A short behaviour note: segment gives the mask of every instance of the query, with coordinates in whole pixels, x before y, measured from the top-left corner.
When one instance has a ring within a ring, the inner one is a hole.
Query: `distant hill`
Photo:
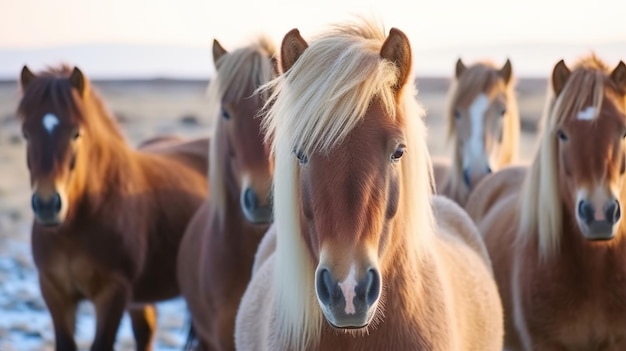
[[[195,79],[208,79],[213,73],[212,55],[210,47],[202,48],[160,45],[98,44],[87,44],[29,50],[13,49],[0,49],[0,80],[12,80],[16,78],[22,66],[27,63],[33,70],[41,69],[46,65],[63,61],[78,65],[92,78],[101,79],[135,79],[158,78]],[[626,39],[606,42],[581,44],[522,43],[482,46],[463,46],[429,49],[413,48],[416,75],[427,77],[445,77],[451,75],[457,58],[462,57],[467,63],[480,58],[489,58],[503,63],[506,57],[511,58],[516,76],[547,77],[556,61],[564,58],[568,64],[578,57],[593,50],[612,65],[626,57]]]

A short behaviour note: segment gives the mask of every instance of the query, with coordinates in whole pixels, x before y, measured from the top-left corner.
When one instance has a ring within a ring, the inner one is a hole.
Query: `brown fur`
[[[421,110],[414,99],[414,86],[410,84],[411,54],[408,38],[394,27],[388,35],[371,23],[366,22],[361,26],[344,25],[305,46],[296,31],[289,31],[282,46],[298,43],[284,74],[267,85],[276,89],[265,122],[273,142],[276,166],[274,185],[275,221],[259,247],[254,265],[255,271],[243,297],[237,316],[235,335],[237,349],[245,350],[502,350],[502,312],[486,249],[472,221],[457,204],[442,197],[431,197],[431,168]],[[324,302],[323,281],[330,281],[334,291],[328,298],[342,297],[342,301],[331,304]],[[355,298],[347,300],[352,290],[339,287],[352,281]],[[349,313],[349,301],[364,307]],[[328,312],[336,307],[345,312]],[[375,283],[379,275],[382,286]]]
[[[200,350],[234,350],[234,321],[239,301],[250,277],[255,252],[271,218],[267,216],[259,223],[252,223],[244,213],[242,196],[246,189],[253,189],[259,198],[260,206],[271,209],[270,191],[273,168],[260,128],[260,113],[265,101],[263,94],[255,94],[256,89],[271,78],[276,72],[273,62],[274,49],[266,38],[258,42],[228,53],[217,40],[213,42],[214,61],[217,71],[217,76],[209,89],[210,96],[228,115],[218,114],[211,149],[211,171],[210,184],[213,194],[195,214],[186,231],[179,253],[178,273],[181,289],[191,312],[194,332],[197,336]],[[216,196],[217,189],[223,193]]]
[[[489,61],[480,61],[468,67],[459,59],[456,66],[455,76],[450,86],[446,112],[448,128],[448,137],[454,145],[451,163],[436,159],[433,165],[438,194],[447,196],[464,206],[471,192],[489,172],[498,170],[515,162],[517,158],[520,128],[519,116],[514,88],[516,83],[513,78],[511,63],[508,59],[501,68]],[[464,160],[465,149],[470,149],[473,124],[469,111],[470,106],[481,93],[489,98],[489,106],[482,117],[483,129],[482,141],[483,145],[482,155],[474,155],[473,159]],[[468,184],[464,175],[464,162],[469,163],[471,168],[467,170],[470,183]]]
[[[579,61],[571,70],[562,62],[555,65],[552,84],[546,111],[541,145],[530,168],[526,171],[525,184],[521,191],[504,197],[495,202],[477,223],[485,237],[505,309],[505,346],[511,350],[626,350],[626,290],[623,280],[626,275],[625,247],[625,220],[618,221],[613,227],[612,237],[598,242],[588,239],[589,232],[579,221],[577,195],[581,191],[588,191],[589,197],[578,195],[600,205],[614,197],[622,207],[626,200],[626,189],[623,185],[625,148],[623,138],[626,127],[626,80],[614,79],[626,71],[622,62],[612,71],[594,55]],[[588,106],[596,106],[596,113],[590,120],[577,118],[578,113]]]
[[[87,299],[94,303],[97,317],[95,337],[91,350],[111,350],[123,312],[129,308],[138,350],[151,350],[156,319],[153,303],[178,296],[179,291],[176,279],[175,259],[181,237],[189,220],[207,194],[206,157],[195,150],[206,141],[181,142],[157,152],[130,149],[100,98],[80,70],[64,66],[33,75],[26,67],[22,74],[23,95],[18,110],[24,132],[28,139],[27,154],[34,194],[43,197],[54,191],[67,192],[67,216],[56,226],[46,227],[35,221],[32,228],[32,251],[39,274],[40,289],[53,320],[57,350],[75,350],[74,334],[76,309],[80,300]],[[54,113],[60,120],[50,137],[43,127],[41,118],[47,113]],[[70,137],[79,130],[79,137]]]

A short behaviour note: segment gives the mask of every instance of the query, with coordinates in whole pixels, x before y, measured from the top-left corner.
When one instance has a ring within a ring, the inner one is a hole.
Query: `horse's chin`
[[[616,224],[611,224],[607,221],[593,221],[588,224],[586,224],[579,222],[579,226],[582,233],[585,238],[590,241],[607,241],[613,239],[615,235],[618,225]]]

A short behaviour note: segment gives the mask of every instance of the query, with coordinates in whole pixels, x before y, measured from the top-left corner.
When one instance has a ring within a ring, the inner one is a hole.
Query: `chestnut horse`
[[[20,79],[23,92],[18,111],[27,145],[27,163],[30,173],[34,219],[32,230],[32,250],[39,277],[41,292],[52,317],[57,350],[77,350],[74,338],[77,304],[86,298],[96,306],[96,337],[90,350],[112,350],[124,310],[129,309],[138,350],[152,349],[156,320],[155,302],[175,297],[179,294],[176,276],[176,255],[181,237],[191,217],[207,195],[207,156],[197,148],[207,146],[206,140],[187,144],[170,140],[170,147],[159,147],[160,142],[147,143],[147,148],[155,151],[140,151],[129,147],[101,98],[79,68],[62,67],[50,69],[36,75],[24,66]]]
[[[260,130],[261,119],[258,115],[265,101],[263,94],[254,94],[257,88],[271,79],[276,73],[274,62],[274,46],[268,38],[260,37],[258,41],[228,53],[216,39],[213,44],[213,53],[216,75],[208,87],[209,97],[215,110],[215,130],[211,145],[209,180],[211,191],[209,198],[195,214],[186,231],[179,252],[178,275],[182,293],[186,300],[192,316],[192,329],[188,343],[189,349],[195,333],[203,350],[234,350],[234,326],[236,313],[241,297],[250,278],[254,255],[258,245],[272,218],[270,195],[273,167]]]
[[[448,138],[452,140],[454,148],[451,163],[441,160],[435,160],[433,165],[437,192],[454,200],[463,207],[471,191],[484,176],[516,161],[518,152],[520,124],[511,63],[508,59],[501,68],[489,61],[479,61],[468,67],[459,58],[456,64],[455,77],[448,91],[448,104],[446,109],[448,130]]]
[[[579,60],[571,69],[561,60],[554,67],[544,117],[540,146],[526,175],[523,188],[516,193],[496,201],[478,222],[491,256],[505,310],[506,346],[512,350],[626,350],[626,286],[623,281],[626,274],[626,226],[621,219],[621,206],[626,199],[625,177],[626,163],[626,65],[621,61],[612,71],[599,59],[592,55]]]
[[[267,254],[272,239],[260,246],[263,253],[242,300],[236,322],[235,341],[239,350],[502,350],[502,308],[486,251],[474,224],[458,205],[442,197],[432,197],[432,173],[422,110],[416,100],[410,72],[412,60],[409,40],[399,29],[391,29],[388,35],[372,21],[359,25],[341,25],[308,45],[295,28],[283,38],[281,53],[282,75],[265,86],[273,91],[265,121],[268,141],[272,139],[276,165],[274,184],[275,230],[265,235],[275,235],[275,252]]]

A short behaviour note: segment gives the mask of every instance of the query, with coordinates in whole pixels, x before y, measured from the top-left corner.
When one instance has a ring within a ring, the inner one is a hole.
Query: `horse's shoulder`
[[[446,197],[437,195],[433,197],[433,209],[437,225],[438,234],[442,237],[451,237],[461,241],[465,245],[471,248],[475,253],[479,255],[488,266],[491,266],[486,248],[478,229],[465,210],[452,200]]]
[[[519,193],[521,189],[527,173],[527,166],[519,165],[506,167],[484,178],[471,193],[464,207],[471,218],[477,223],[493,208],[502,200],[515,193]]]

